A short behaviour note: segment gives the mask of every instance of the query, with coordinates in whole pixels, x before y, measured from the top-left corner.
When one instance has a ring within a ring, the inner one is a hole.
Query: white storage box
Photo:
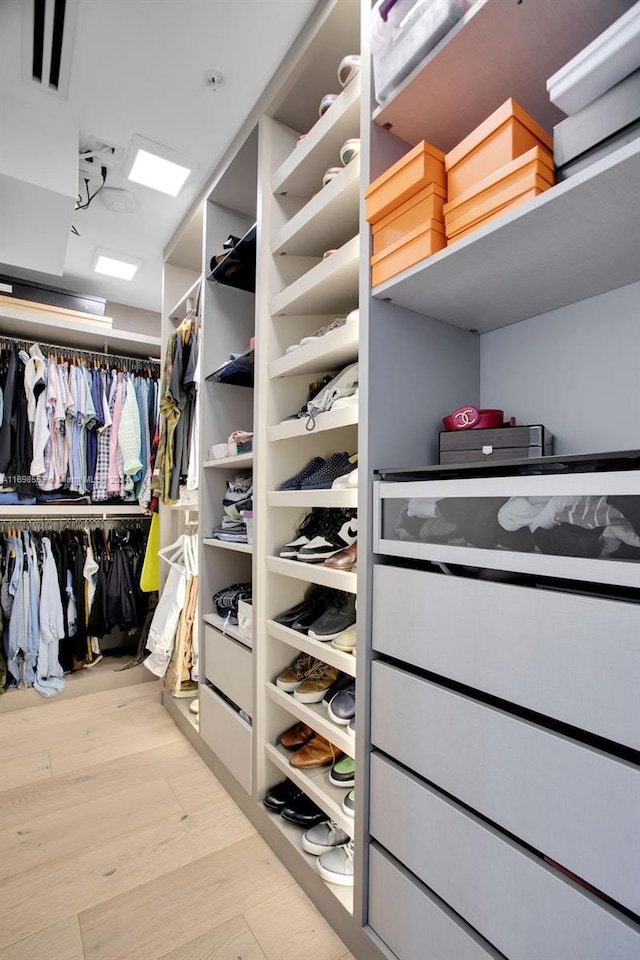
[[[570,117],[595,100],[640,67],[640,2],[638,2],[548,80],[546,85],[551,101]]]
[[[252,609],[252,600],[247,601],[240,600],[238,606],[238,629],[240,633],[252,647],[253,644],[253,632]]]
[[[369,28],[376,98],[379,103],[384,102],[399,84],[440,41],[477,0],[398,0],[390,5],[389,0],[378,0],[372,12]]]

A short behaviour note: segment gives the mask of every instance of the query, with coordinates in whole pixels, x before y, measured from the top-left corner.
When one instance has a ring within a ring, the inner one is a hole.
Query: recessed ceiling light
[[[187,157],[161,145],[134,135],[125,169],[128,178],[132,181],[175,197],[179,193],[195,165]]]
[[[129,281],[132,280],[142,262],[143,261],[102,250],[97,250],[94,257],[93,268],[95,272],[108,276]]]

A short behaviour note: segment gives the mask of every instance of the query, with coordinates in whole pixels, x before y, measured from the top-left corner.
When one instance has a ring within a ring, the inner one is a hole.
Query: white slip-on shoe
[[[342,172],[343,168],[335,166],[327,169],[323,177],[322,184],[324,188],[337,176]]]
[[[361,56],[353,54],[344,57],[339,64],[337,74],[340,85],[344,88],[361,72]]]
[[[337,94],[327,94],[321,99],[319,107],[319,117],[322,117],[325,112],[331,107],[336,100],[338,96]]]
[[[345,166],[358,156],[360,155],[361,147],[361,143],[359,138],[350,138],[344,143],[340,149],[340,159],[343,165]]]

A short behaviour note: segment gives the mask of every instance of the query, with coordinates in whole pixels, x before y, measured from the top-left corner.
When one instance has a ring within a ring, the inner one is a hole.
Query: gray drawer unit
[[[640,875],[637,864],[640,845],[640,768],[444,688],[383,663],[375,662],[372,667],[371,738],[374,745],[627,907],[640,913]]]
[[[373,648],[379,652],[636,749],[640,749],[640,604],[628,603],[385,566],[374,567],[373,604]]]
[[[204,659],[206,679],[219,689],[250,716],[253,716],[253,660],[251,650],[232,638],[224,635],[211,626],[205,626],[204,638],[205,644],[205,655]]]
[[[501,960],[502,956],[496,951],[429,890],[377,845],[371,845],[369,849],[369,925],[400,960]]]
[[[199,692],[200,706],[200,732],[204,741],[214,752],[247,792],[251,794],[252,784],[252,728],[244,719],[207,686],[201,683]]]
[[[371,757],[371,805],[370,834],[502,953],[515,960],[635,960],[640,954],[640,928],[606,904],[482,821],[377,753]],[[370,856],[370,924],[403,960],[428,959],[429,936],[423,932],[424,918],[417,912],[406,912],[400,896],[394,896],[395,888],[407,887],[394,878],[390,867],[380,868],[377,860]],[[402,954],[385,935],[411,947]],[[422,935],[424,945],[423,952],[413,949]],[[432,952],[440,960],[449,954]]]

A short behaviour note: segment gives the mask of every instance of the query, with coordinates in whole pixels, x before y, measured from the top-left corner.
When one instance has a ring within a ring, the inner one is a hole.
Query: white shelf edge
[[[181,308],[186,307],[187,300],[195,294],[203,279],[203,275],[200,275],[197,280],[193,283],[168,313],[168,318],[173,321],[178,321],[180,322],[186,317],[182,316],[176,316],[179,312],[183,312]]]
[[[351,837],[354,832],[354,819],[349,817],[342,809],[341,804],[342,796],[334,795],[333,790],[337,791],[341,795],[347,794],[348,790],[335,787],[327,782],[327,777],[330,767],[314,769],[311,775],[290,765],[288,761],[288,755],[268,742],[265,746],[266,757],[286,776],[300,787],[309,798],[313,801]]]
[[[251,544],[239,542],[240,543],[222,541],[215,538],[203,538],[202,541],[203,545],[212,547],[216,547],[242,553],[249,554],[253,554],[253,545]]]
[[[314,266],[297,280],[278,293],[271,302],[269,308],[272,315],[285,315],[284,311],[290,309],[300,312],[300,304],[304,308],[305,299],[310,298],[322,288],[322,293],[336,285],[338,276],[342,275],[347,277],[348,282],[351,278],[351,271],[354,275],[354,290],[357,296],[359,261],[359,234],[346,242],[334,253]],[[320,312],[315,307],[313,313]]]
[[[216,614],[204,614],[202,618],[204,623],[211,628],[216,630],[224,636],[230,637],[242,644],[249,649],[253,649],[253,645],[251,641],[242,634],[237,626],[230,624],[226,624],[225,619]]]
[[[356,657],[350,654],[332,647],[331,641],[324,643],[269,619],[266,622],[267,633],[272,637],[302,652],[307,653],[325,662],[346,674],[355,678],[356,674]]]
[[[335,178],[324,187],[320,184],[318,193],[274,235],[272,242],[272,255],[277,256],[284,252],[290,255],[313,255],[313,253],[299,248],[301,236],[317,234],[317,228],[323,219],[332,218],[335,225],[338,211],[343,211],[349,214],[348,222],[354,222],[357,231],[359,194],[360,160],[359,156],[348,163]]]
[[[189,505],[180,502],[173,504],[162,504],[165,509],[176,511],[186,511],[195,513],[199,513],[199,504],[193,505]]]
[[[267,810],[269,818],[292,846],[312,871],[317,874],[316,857],[303,850],[301,844],[301,837],[305,830],[287,821],[277,814]],[[325,885],[349,914],[353,916],[353,887],[329,883],[325,881]]]
[[[231,469],[237,466],[245,466],[253,463],[254,455],[253,451],[235,456],[205,461],[202,468],[209,469],[215,468],[226,469]]]
[[[139,505],[99,505],[84,504],[75,506],[68,504],[60,504],[10,505],[0,505],[0,517],[28,519],[30,517],[101,517],[134,516],[142,517],[149,516]]]
[[[280,507],[313,507],[342,508],[357,507],[358,493],[357,488],[345,490],[338,490],[328,489],[322,490],[272,491],[267,493],[267,502],[269,506]]]
[[[357,574],[353,572],[347,572],[326,567],[322,564],[308,563],[276,557],[266,557],[267,569],[271,572],[335,589],[355,594],[357,590]]]
[[[342,92],[334,103],[316,123],[303,140],[295,146],[292,152],[276,171],[272,178],[272,192],[276,194],[282,192],[299,169],[307,165],[310,156],[329,138],[341,119],[360,102],[361,78],[357,75]]]
[[[313,431],[306,431],[307,418],[287,421],[267,428],[267,437],[270,442],[308,436],[329,430],[339,429],[343,427],[358,425],[358,404],[337,410],[331,410],[321,413],[316,419],[316,425]]]
[[[351,323],[331,332],[313,342],[306,344],[291,352],[280,357],[269,364],[268,371],[270,379],[335,369],[355,361],[358,355],[359,344],[358,325]]]

